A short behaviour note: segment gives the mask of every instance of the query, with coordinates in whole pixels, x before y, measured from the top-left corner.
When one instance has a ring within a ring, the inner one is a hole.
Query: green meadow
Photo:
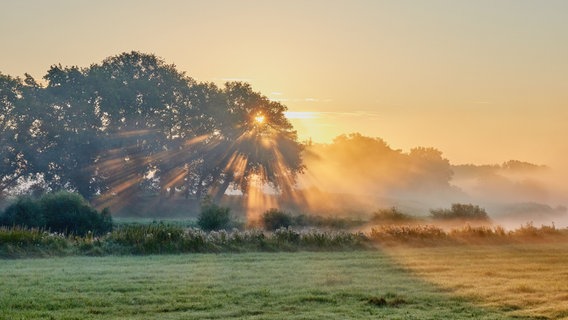
[[[87,257],[0,260],[0,319],[443,319],[474,319],[545,318],[559,316],[568,309],[558,300],[557,310],[548,314],[524,312],[522,303],[513,308],[511,303],[486,302],[485,297],[439,281],[434,281],[417,266],[421,264],[441,268],[438,263],[453,263],[444,257],[464,250],[462,246],[446,247],[441,255],[438,247],[396,251],[392,247],[389,251],[241,253]],[[541,246],[541,254],[566,253],[568,245]],[[492,246],[479,246],[473,259],[482,259],[484,249],[493,252],[491,263],[497,263],[498,258]],[[538,288],[538,284],[527,284],[531,281],[538,281],[544,271],[533,265],[530,270],[536,278],[526,279],[527,288]],[[559,259],[557,267],[565,266],[566,259]],[[465,272],[468,264],[462,263],[458,270]],[[525,294],[521,287],[515,286],[519,295]],[[511,259],[515,250],[503,259]],[[485,277],[491,278],[491,273],[485,273]],[[476,281],[467,284],[475,287]],[[566,299],[560,294],[556,299]]]

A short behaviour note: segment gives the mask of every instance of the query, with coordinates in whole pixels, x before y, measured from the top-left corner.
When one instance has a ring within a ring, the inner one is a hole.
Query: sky
[[[416,1],[344,0],[277,1],[229,0],[188,1],[98,0],[24,0],[16,1],[0,0],[0,72],[13,76],[23,76],[26,72],[40,79],[53,64],[86,67],[107,57],[134,50],[157,55],[197,80],[221,83],[233,80],[246,81],[263,94],[286,105],[290,111],[289,116],[302,140],[311,139],[316,142],[328,142],[341,133],[359,132],[367,136],[383,138],[392,148],[406,151],[415,146],[436,147],[453,163],[493,164],[515,159],[557,167],[566,165],[568,151],[568,1],[480,0],[471,1],[451,0]]]

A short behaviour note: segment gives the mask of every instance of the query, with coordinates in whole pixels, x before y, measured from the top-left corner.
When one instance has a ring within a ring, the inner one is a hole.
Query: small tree
[[[198,220],[198,226],[203,230],[208,231],[225,229],[229,229],[232,224],[232,220],[230,214],[230,208],[220,206],[212,202],[211,198],[207,197],[202,203],[201,207],[201,211]]]
[[[262,224],[266,230],[276,230],[280,228],[285,228],[290,226],[294,223],[292,217],[288,214],[275,208],[273,208],[263,213],[262,218]]]

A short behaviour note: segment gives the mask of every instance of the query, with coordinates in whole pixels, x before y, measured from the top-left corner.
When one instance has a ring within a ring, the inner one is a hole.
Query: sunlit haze
[[[0,319],[58,319],[253,319],[568,319],[568,0],[0,0],[0,276]]]
[[[407,149],[418,145],[438,147],[454,163],[500,163],[510,158],[561,166],[568,151],[566,143],[568,110],[568,1],[196,1],[141,2],[137,1],[59,1],[5,1],[0,4],[0,33],[3,45],[0,54],[0,72],[20,77],[26,72],[40,79],[53,62],[83,67],[119,52],[134,50],[154,53],[199,80],[220,83],[229,80],[244,80],[270,98],[284,103],[294,115],[291,119],[301,138],[327,143],[340,133],[357,131],[370,136],[380,136],[396,148]]]

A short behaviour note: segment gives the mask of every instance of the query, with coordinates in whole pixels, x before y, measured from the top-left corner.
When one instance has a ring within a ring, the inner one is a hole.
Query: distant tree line
[[[297,175],[303,168],[301,153],[303,146],[298,142],[296,133],[284,114],[286,107],[254,91],[248,83],[230,82],[221,87],[196,81],[154,55],[137,52],[130,52],[107,58],[101,63],[84,68],[53,65],[40,82],[28,75],[23,79],[0,74],[0,195],[63,190],[76,191],[87,199],[100,198],[127,197],[141,192],[200,199],[209,194],[218,198],[231,186],[246,192],[251,181],[263,181],[284,192],[289,191]]]
[[[434,148],[420,147],[413,148],[408,152],[391,148],[383,139],[364,136],[358,133],[339,135],[331,144],[316,144],[306,147],[305,162],[311,174],[317,177],[316,187],[328,190],[336,189],[344,192],[356,190],[357,194],[394,194],[402,192],[426,193],[452,190],[451,181],[453,172],[449,161],[443,157],[442,152]]]

